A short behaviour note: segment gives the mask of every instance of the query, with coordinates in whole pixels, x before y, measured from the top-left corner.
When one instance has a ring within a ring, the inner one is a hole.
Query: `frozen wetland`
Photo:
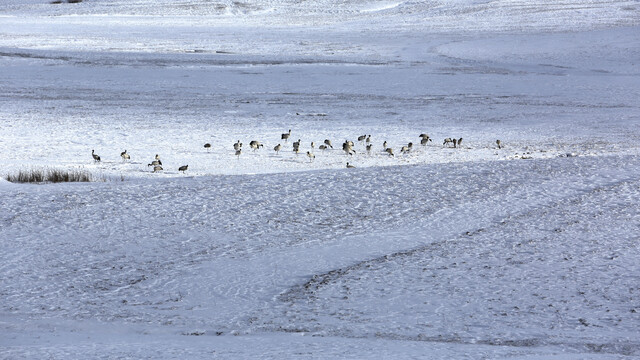
[[[7,0],[0,4],[0,342],[0,359],[133,358],[165,359],[239,358],[628,359],[640,357],[640,64],[640,4],[636,1],[347,1],[249,0],[244,2],[193,0],[85,0],[78,4]],[[9,183],[5,175],[42,167],[88,172],[105,181],[38,185]],[[446,137],[464,138],[460,147],[442,146]],[[352,139],[356,154],[346,155],[340,144]],[[163,162],[161,173],[148,166],[157,153]],[[371,135],[371,152],[357,139],[360,135]],[[434,141],[421,146],[419,134],[428,133]],[[237,139],[245,145],[239,157],[232,146]],[[319,150],[324,139],[331,139],[334,149]],[[252,139],[265,144],[254,152],[248,145]],[[302,151],[295,155],[291,144],[300,138]],[[384,141],[396,151],[393,158],[383,151]],[[415,145],[407,154],[399,152],[409,141]],[[280,136],[291,128],[291,137],[285,142]],[[125,149],[132,159],[125,161],[119,156]]]

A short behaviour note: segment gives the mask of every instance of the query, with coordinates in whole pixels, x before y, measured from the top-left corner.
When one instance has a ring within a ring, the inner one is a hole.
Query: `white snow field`
[[[4,0],[0,2],[0,359],[33,359],[633,359],[640,359],[640,1],[326,0],[87,0],[74,4],[35,0]],[[9,183],[7,176],[39,168],[89,172],[97,181],[86,183],[36,184]],[[355,154],[347,155],[340,148],[345,139],[354,141]],[[164,170],[155,173],[148,165],[159,154]],[[459,147],[442,144],[447,137],[464,139]],[[371,134],[371,152],[357,137]],[[428,133],[434,141],[421,146],[419,134]],[[232,145],[238,140],[245,145],[238,157]],[[252,151],[249,141],[261,141],[265,147]],[[292,142],[301,139],[300,154],[292,152]],[[415,145],[407,154],[399,151],[411,141]],[[132,159],[123,162],[119,154],[126,149]],[[318,149],[329,138],[334,148]],[[385,140],[396,156],[384,153]],[[280,139],[291,128],[291,139]],[[94,163],[92,150],[102,158]]]

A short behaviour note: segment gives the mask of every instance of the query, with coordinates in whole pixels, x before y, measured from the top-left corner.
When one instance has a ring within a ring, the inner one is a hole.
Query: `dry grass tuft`
[[[6,177],[7,181],[15,183],[41,183],[80,182],[88,182],[95,181],[90,173],[86,171],[76,170],[44,169],[32,169],[30,170],[21,170],[16,174],[8,174]]]

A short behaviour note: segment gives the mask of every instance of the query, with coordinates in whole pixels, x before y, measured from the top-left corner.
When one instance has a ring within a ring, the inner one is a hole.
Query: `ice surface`
[[[85,0],[78,4],[7,0],[0,7],[0,176],[43,167],[91,172],[99,182],[33,185],[0,182],[0,358],[318,358],[620,359],[640,357],[639,250],[640,200],[638,3],[634,1],[316,1]],[[165,170],[154,174],[148,165],[158,153]],[[346,155],[340,148],[345,139],[355,141],[355,155]],[[464,138],[460,148],[441,144],[446,137]],[[372,152],[356,138],[371,134]],[[418,136],[426,131],[434,140],[423,147]],[[232,146],[238,139],[245,145],[239,158]],[[292,142],[301,139],[301,154],[292,153]],[[319,150],[324,139],[332,140],[334,149]],[[249,141],[260,140],[265,148],[250,150]],[[383,141],[395,150],[394,158],[384,152]],[[411,141],[415,146],[405,155],[399,151]],[[126,149],[132,160],[123,162],[119,154]],[[290,129],[292,138],[285,142],[280,137]],[[93,162],[92,149],[103,161]]]

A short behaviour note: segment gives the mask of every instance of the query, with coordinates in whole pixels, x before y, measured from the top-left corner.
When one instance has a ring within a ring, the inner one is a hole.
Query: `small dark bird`
[[[95,162],[100,162],[101,160],[100,156],[99,156],[93,152],[95,151],[93,149],[92,151],[92,156]]]
[[[210,143],[206,143],[205,145],[204,143],[204,148],[208,150],[206,151],[209,151],[211,147],[211,144]]]
[[[178,171],[182,171],[183,173],[188,169],[188,165],[183,165],[185,166],[180,166],[178,170]]]

